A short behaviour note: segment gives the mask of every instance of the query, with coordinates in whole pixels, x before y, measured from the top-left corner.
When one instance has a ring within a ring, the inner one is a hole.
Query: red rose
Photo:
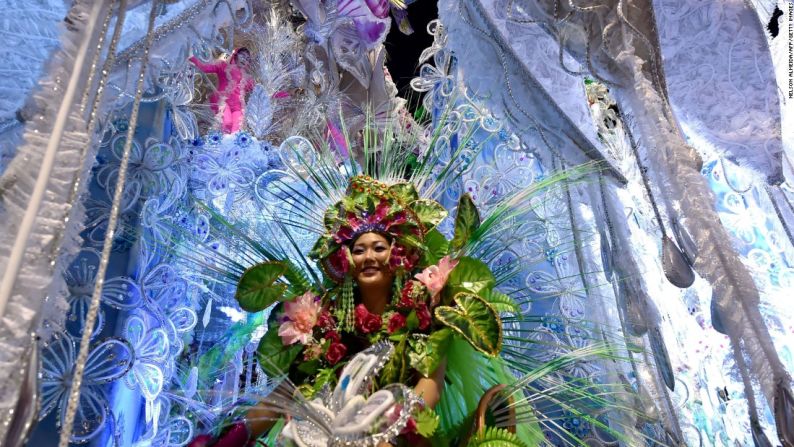
[[[398,313],[394,313],[389,320],[387,331],[391,334],[399,330],[405,326],[406,322],[406,318],[402,314]]]
[[[390,259],[389,261],[392,268],[395,269],[402,266],[406,271],[412,270],[418,261],[419,257],[415,250],[410,250],[399,244],[394,244],[392,248]]]
[[[329,347],[326,353],[325,357],[329,364],[333,365],[340,361],[344,357],[347,352],[347,348],[344,344],[337,342],[332,342]]]
[[[429,328],[431,324],[432,318],[430,313],[425,303],[420,303],[416,309],[416,313],[419,323],[419,330],[425,330]]]
[[[344,278],[345,274],[349,271],[349,264],[347,248],[343,246],[343,247],[337,250],[329,256],[325,262],[325,266],[331,275],[338,278]]]
[[[326,308],[321,313],[318,318],[316,324],[321,330],[328,331],[332,331],[336,328],[336,323],[330,313]]]
[[[414,308],[415,303],[412,296],[413,294],[414,282],[410,281],[405,284],[402,290],[401,296],[397,307],[404,310],[409,310]]]
[[[363,304],[359,304],[355,309],[355,326],[357,330],[365,334],[376,332],[382,327],[382,320],[380,316],[369,312]]]
[[[325,338],[329,340],[337,343],[341,341],[341,338],[337,331],[331,330],[333,331],[330,331],[325,334]]]

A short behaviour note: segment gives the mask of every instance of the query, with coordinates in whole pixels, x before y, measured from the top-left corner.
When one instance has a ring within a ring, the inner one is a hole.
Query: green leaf
[[[474,203],[468,194],[465,194],[460,197],[457,209],[457,213],[455,223],[454,236],[452,240],[451,245],[454,250],[458,250],[467,244],[474,233],[480,225],[480,216]]]
[[[480,296],[493,307],[498,313],[510,312],[516,314],[520,314],[521,310],[519,305],[509,296],[505,294],[492,289],[488,290],[484,290],[480,292]]]
[[[425,118],[428,113],[424,106],[420,104],[418,108],[415,110],[414,115],[414,120],[418,122],[420,122]]]
[[[303,348],[302,344],[296,344],[284,346],[278,332],[278,324],[272,324],[260,341],[257,350],[257,355],[261,367],[271,377],[286,373]]]
[[[309,257],[313,259],[323,259],[330,255],[339,245],[334,244],[334,240],[331,236],[326,234],[322,236],[318,239],[309,253]]]
[[[424,251],[425,247],[421,240],[416,236],[412,234],[404,233],[400,239],[400,242],[405,246],[409,248],[418,248]]]
[[[449,241],[437,229],[433,229],[425,234],[425,241],[426,250],[423,251],[421,265],[428,266],[437,264],[439,260],[448,254],[449,250]]]
[[[412,202],[410,206],[416,214],[426,231],[435,228],[447,215],[446,209],[436,201],[428,199],[419,199]]]
[[[419,198],[416,190],[414,185],[410,183],[397,183],[390,186],[389,191],[396,196],[397,199],[404,204],[409,204],[413,202]]]
[[[355,199],[354,197],[358,197],[359,196],[354,196],[355,193],[351,193],[351,195],[346,196],[339,202],[341,202],[341,206],[344,210],[348,210],[350,211],[354,210],[358,207],[358,203]]]
[[[455,268],[451,271],[446,284],[445,291],[450,298],[458,293],[463,292],[467,292],[475,294],[480,294],[493,288],[495,284],[495,278],[487,265],[481,261],[470,257],[461,257],[458,262]]]
[[[314,395],[318,392],[327,384],[331,385],[335,382],[336,378],[336,370],[345,363],[341,362],[335,366],[331,368],[326,368],[320,369],[317,373],[314,383],[313,387]]]
[[[454,296],[453,300],[457,306],[440,306],[435,309],[435,314],[438,321],[447,326],[464,338],[477,350],[492,357],[498,355],[501,349],[502,341],[502,330],[500,317],[494,308],[479,296],[471,293],[462,292]]]
[[[515,434],[511,433],[505,429],[497,427],[489,427],[484,430],[474,435],[470,440],[467,447],[526,447],[525,445]]]
[[[287,285],[274,283],[287,271],[287,265],[281,262],[274,261],[258,264],[246,270],[243,274],[238,284],[235,297],[239,303],[241,308],[249,312],[257,312],[265,309],[274,303],[281,300]]]
[[[319,359],[312,360],[300,363],[297,367],[297,370],[309,376],[314,375],[317,371],[320,365]]]
[[[340,219],[339,214],[339,208],[344,204],[340,201],[333,206],[328,208],[324,214],[323,218],[325,229],[334,228],[337,224]]]
[[[452,339],[452,331],[447,328],[443,328],[434,332],[425,339],[415,338],[409,339],[410,350],[408,355],[412,369],[413,368],[425,377],[429,377],[439,366],[446,356],[447,350]]]
[[[393,383],[403,383],[407,380],[409,371],[406,350],[407,344],[406,339],[409,338],[404,336],[402,340],[395,345],[394,351],[388,362],[387,362],[378,378],[378,382],[382,386]]]
[[[289,283],[287,290],[286,299],[290,299],[303,294],[311,288],[311,284],[304,271],[299,268],[289,261],[285,263],[288,266],[284,276]]]
[[[419,321],[415,310],[412,310],[408,315],[406,318],[406,327],[409,332],[414,331],[419,328]]]
[[[419,435],[429,439],[435,432],[439,424],[439,416],[431,408],[425,407],[413,415],[416,425],[416,430]]]

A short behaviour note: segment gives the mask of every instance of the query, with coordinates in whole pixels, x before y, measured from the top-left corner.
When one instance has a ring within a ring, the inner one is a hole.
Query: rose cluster
[[[303,353],[305,362],[323,357],[331,366],[337,364],[347,353],[347,347],[342,343],[337,327],[337,322],[327,309],[322,308],[320,297],[308,292],[292,301],[285,303],[278,334],[281,338],[284,346],[299,343],[305,346]]]

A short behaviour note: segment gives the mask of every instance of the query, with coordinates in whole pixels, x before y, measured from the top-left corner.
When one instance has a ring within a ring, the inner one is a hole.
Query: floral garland
[[[390,305],[382,315],[369,312],[363,304],[357,304],[354,313],[354,335],[365,337],[370,345],[386,338],[400,346],[406,338],[416,334],[430,334],[433,321],[430,309],[433,304],[433,297],[439,295],[452,269],[456,266],[458,262],[446,257],[438,264],[427,268],[421,273],[416,275],[417,280],[408,280],[401,289],[395,305]],[[276,320],[278,325],[276,332],[283,346],[300,345],[302,363],[319,361],[319,369],[335,367],[349,352],[348,346],[343,343],[338,319],[328,304],[324,306],[322,298],[310,291],[305,293],[291,302],[285,302]],[[417,364],[418,357],[414,357],[411,366],[418,371],[426,369]]]

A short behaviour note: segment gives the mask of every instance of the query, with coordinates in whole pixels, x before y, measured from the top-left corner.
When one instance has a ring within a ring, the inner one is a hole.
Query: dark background
[[[409,109],[413,113],[417,105],[418,95],[412,92],[409,85],[410,80],[415,77],[419,68],[417,64],[420,55],[423,50],[431,46],[433,39],[427,32],[427,24],[438,17],[437,0],[418,0],[407,7],[409,21],[414,31],[410,36],[402,33],[396,23],[392,24],[390,31],[384,44],[387,51],[386,65],[398,89],[400,96],[409,100]]]

